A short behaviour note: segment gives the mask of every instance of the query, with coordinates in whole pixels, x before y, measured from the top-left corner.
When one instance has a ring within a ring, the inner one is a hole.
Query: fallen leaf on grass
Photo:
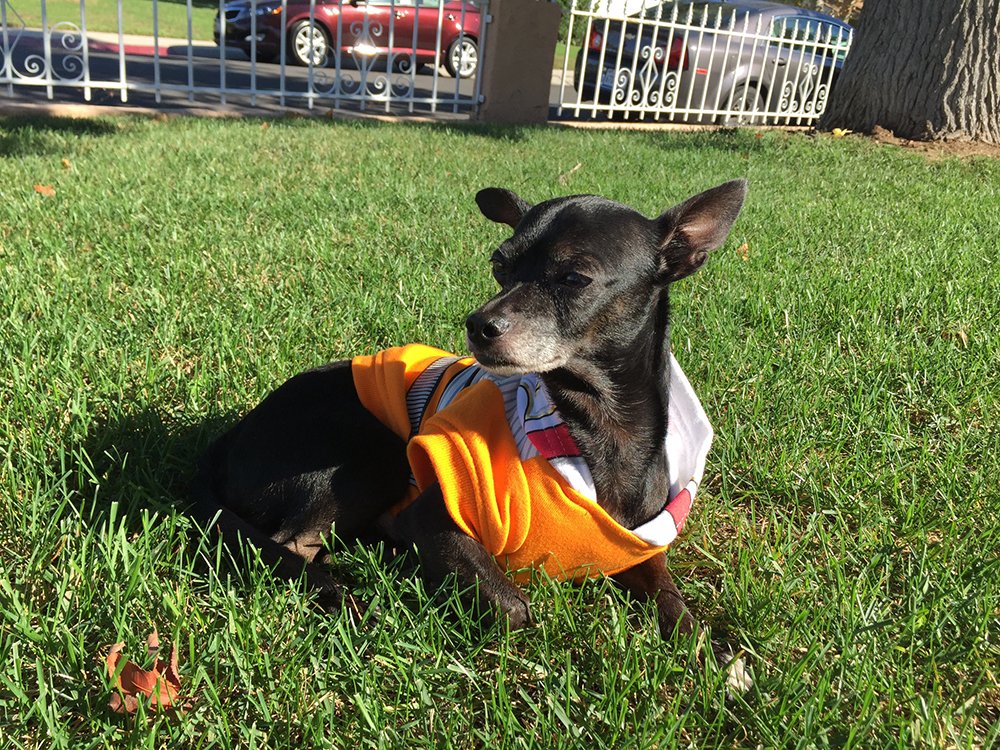
[[[849,129],[839,128],[833,128],[831,132],[835,138],[840,138],[845,136],[853,132],[853,131]]]
[[[45,197],[54,197],[56,193],[55,189],[50,185],[36,184],[32,187],[34,187],[34,191]]]
[[[66,170],[68,170],[72,168],[72,164],[70,160],[65,158],[64,157],[61,161],[62,168]]]
[[[744,242],[738,247],[736,251],[740,258],[744,261],[749,261],[749,246],[747,242]]]
[[[178,655],[176,645],[172,646],[168,663],[157,656],[152,670],[144,670],[131,661],[126,661],[119,669],[119,664],[123,658],[124,641],[113,645],[106,659],[108,675],[113,681],[118,691],[112,697],[108,706],[117,713],[135,713],[141,699],[147,698],[149,707],[154,710],[175,707],[180,691],[180,680],[178,668]],[[147,649],[150,656],[157,654],[159,647],[158,635],[155,629],[147,640]]]

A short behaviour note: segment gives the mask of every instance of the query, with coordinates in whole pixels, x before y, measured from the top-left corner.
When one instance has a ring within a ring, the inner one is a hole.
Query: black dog
[[[292,377],[208,449],[196,484],[201,513],[225,532],[235,530],[256,543],[285,576],[297,577],[303,570],[321,594],[339,601],[343,595],[316,557],[332,527],[341,539],[376,536],[417,547],[424,577],[432,588],[454,575],[473,605],[504,614],[515,628],[529,623],[528,600],[505,572],[526,562],[509,550],[529,538],[527,562],[568,577],[600,571],[610,573],[629,592],[656,600],[662,637],[697,628],[667,569],[662,547],[643,547],[636,563],[601,563],[597,535],[624,535],[662,514],[671,486],[666,440],[670,391],[669,284],[695,272],[724,241],[746,198],[746,182],[739,179],[708,190],[649,220],[625,206],[592,195],[559,198],[531,206],[511,191],[483,189],[475,198],[484,216],[515,230],[492,256],[493,271],[502,291],[467,318],[468,345],[481,366],[416,348],[412,358],[423,362],[424,376],[407,374],[399,361],[374,358],[335,363]],[[525,419],[557,419],[559,446],[554,452],[521,435],[504,442],[489,471],[465,464],[485,443],[484,435],[522,404],[544,397],[556,411],[524,410]],[[594,529],[573,519],[567,540],[578,557],[560,560],[561,542],[538,508],[528,511],[519,496],[526,484],[548,484],[558,496],[546,512],[557,517],[567,495],[572,518],[579,512],[600,516]],[[595,494],[589,508],[545,462],[549,455],[578,467]],[[376,391],[390,379],[403,385],[403,407],[380,406]],[[462,413],[443,417],[425,402],[441,397]],[[449,372],[456,382],[450,397],[436,393]],[[470,406],[465,393],[486,393],[486,406]],[[458,440],[451,431],[471,424],[472,437]],[[481,499],[500,508],[486,511],[472,506]],[[414,408],[412,397],[418,390],[425,400]],[[399,408],[410,409],[404,420],[396,418]],[[542,527],[533,539],[527,525]],[[585,559],[593,538],[594,560]]]

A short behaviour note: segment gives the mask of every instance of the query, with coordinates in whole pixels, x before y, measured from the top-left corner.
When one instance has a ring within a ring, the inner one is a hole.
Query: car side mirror
[[[366,4],[366,0],[349,0],[349,4],[353,7],[356,8],[360,5],[362,4]]]

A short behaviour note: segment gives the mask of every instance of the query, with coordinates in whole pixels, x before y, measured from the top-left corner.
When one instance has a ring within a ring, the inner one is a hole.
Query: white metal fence
[[[80,0],[78,9],[54,18],[45,0],[0,0],[0,94],[30,98],[162,104],[216,103],[362,109],[399,113],[474,111],[480,100],[481,55],[488,21],[487,0],[220,0],[216,3],[197,0]]]
[[[557,109],[560,117],[646,119],[699,123],[808,125],[820,117],[853,38],[850,27],[828,18],[781,6],[761,11],[744,11],[715,2],[664,2],[629,15],[606,13],[607,0],[573,0],[561,73]]]

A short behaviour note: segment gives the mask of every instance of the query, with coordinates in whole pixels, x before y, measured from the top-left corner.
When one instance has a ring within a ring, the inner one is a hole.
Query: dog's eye
[[[507,264],[503,258],[495,257],[490,259],[493,276],[499,280],[507,274],[508,270]]]
[[[578,289],[583,288],[590,284],[592,279],[582,274],[575,272],[568,272],[559,277],[558,281],[561,285]]]

